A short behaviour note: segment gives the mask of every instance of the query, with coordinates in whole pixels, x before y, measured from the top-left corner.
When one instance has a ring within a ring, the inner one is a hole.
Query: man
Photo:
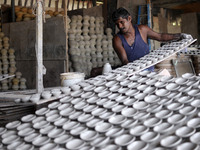
[[[154,40],[161,41],[165,41],[180,40],[181,38],[185,38],[189,36],[189,38],[193,38],[189,35],[185,34],[179,34],[181,33],[175,34],[157,33],[155,32],[147,26],[145,25],[132,25],[132,19],[128,11],[121,7],[114,11],[112,15],[112,19],[115,23],[119,30],[119,32],[114,36],[113,41],[113,47],[122,63],[122,65],[126,65],[128,63],[138,59],[148,54],[149,52],[149,48],[147,43],[147,39],[150,38]],[[153,71],[154,66],[147,69]]]

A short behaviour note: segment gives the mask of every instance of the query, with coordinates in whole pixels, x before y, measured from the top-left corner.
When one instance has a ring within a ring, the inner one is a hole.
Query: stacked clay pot
[[[68,33],[69,37],[69,49],[70,59],[72,63],[73,71],[82,72],[84,72],[87,77],[89,77],[92,68],[101,67],[105,64],[109,62],[112,66],[116,66],[121,64],[121,63],[113,48],[112,43],[112,29],[108,28],[105,30],[106,34],[104,34],[104,32],[103,17],[95,17],[86,15],[82,17],[82,16],[78,15],[78,16],[75,15],[71,17],[70,29]]]
[[[25,21],[27,21],[35,19],[35,16],[32,12],[32,8],[25,7],[15,6],[15,12],[16,18],[16,22]]]
[[[15,50],[12,48],[10,48],[9,40],[8,36],[7,38],[3,32],[0,32],[0,68],[0,73],[1,77],[5,77],[10,75],[14,75],[17,77],[15,78],[13,77],[5,79],[1,81],[0,89],[3,91],[12,90],[22,90],[26,89],[26,79],[22,78],[21,79],[22,75],[20,71],[16,72],[17,70],[16,66],[15,55],[14,56]]]
[[[25,21],[27,21],[32,20],[36,18],[35,13],[37,12],[33,12],[33,9],[29,7],[27,7],[15,6],[15,12],[16,18],[16,22]],[[54,17],[59,16],[64,16],[64,11],[60,11],[46,10],[45,13],[45,18],[47,18],[45,19]]]

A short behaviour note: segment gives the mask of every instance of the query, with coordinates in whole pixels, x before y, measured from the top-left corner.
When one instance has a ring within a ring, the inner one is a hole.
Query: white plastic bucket
[[[74,72],[70,72],[66,73],[61,73],[60,76],[61,82],[61,86],[63,86],[64,87],[73,85],[79,82],[84,80],[85,76],[85,74],[84,73]]]

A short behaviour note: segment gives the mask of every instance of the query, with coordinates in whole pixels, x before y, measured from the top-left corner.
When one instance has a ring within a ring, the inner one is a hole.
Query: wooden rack
[[[67,0],[67,10],[72,10],[84,8],[89,8],[93,7],[97,5],[97,0]],[[65,3],[63,2],[66,0],[44,0],[45,2],[45,7],[49,7],[49,8],[53,7],[64,8]],[[31,7],[35,4],[37,0],[15,0],[15,5],[18,6],[27,7]],[[3,4],[7,5],[11,5],[10,4],[8,0],[4,0],[3,3]],[[14,0],[10,0],[12,1]]]

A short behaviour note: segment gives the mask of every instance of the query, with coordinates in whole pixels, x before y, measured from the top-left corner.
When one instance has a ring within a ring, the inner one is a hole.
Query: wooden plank
[[[55,0],[55,11],[58,11],[58,8],[59,0]]]
[[[96,0],[92,0],[93,7],[96,6]]]
[[[11,0],[11,11],[12,9],[11,13],[12,17],[12,22],[15,22],[15,0]]]
[[[42,14],[43,10],[42,2],[38,2],[37,4],[36,17],[36,55],[37,59],[36,64],[36,92],[38,93],[42,93],[44,89],[43,84],[43,18]]]
[[[51,7],[51,1],[53,0],[49,0],[48,8],[49,7]]]
[[[64,8],[65,4],[65,0],[62,0],[62,4],[61,7]]]
[[[18,6],[22,6],[22,0],[19,0],[18,2]]]
[[[28,0],[25,0],[24,5],[26,8]]]
[[[86,1],[87,7],[88,9],[89,7],[89,0]]]
[[[79,9],[80,0],[78,0],[77,9]]]
[[[21,116],[27,115],[31,113],[34,113],[34,111],[29,109],[30,110],[18,112],[16,116],[16,113],[7,115],[5,116],[0,116],[0,120],[2,120],[2,119],[5,120],[12,120],[19,116],[20,116],[21,119]],[[1,122],[2,121],[0,121],[0,122]]]
[[[83,0],[82,3],[82,8],[84,8],[84,4],[85,0]]]
[[[67,15],[68,17],[67,13],[68,9],[67,8],[67,0],[65,0],[65,4],[64,11],[65,15],[64,13],[65,17],[65,26],[66,40],[66,72],[69,72],[69,62],[68,49],[68,24]]]
[[[33,1],[35,0],[31,0],[30,4],[31,8],[33,5]]]
[[[103,18],[107,18],[108,14],[108,1],[106,0],[104,0],[103,5]],[[107,19],[104,19],[104,29],[107,28]]]
[[[69,10],[69,6],[70,0],[67,0],[67,6],[65,5],[68,10]]]
[[[9,107],[1,109],[0,111],[4,114],[7,114],[18,111],[30,110],[34,110],[35,108],[35,107],[33,104],[29,106],[21,106],[10,108]]]
[[[72,10],[74,10],[74,6],[75,0],[73,0],[72,5]]]

